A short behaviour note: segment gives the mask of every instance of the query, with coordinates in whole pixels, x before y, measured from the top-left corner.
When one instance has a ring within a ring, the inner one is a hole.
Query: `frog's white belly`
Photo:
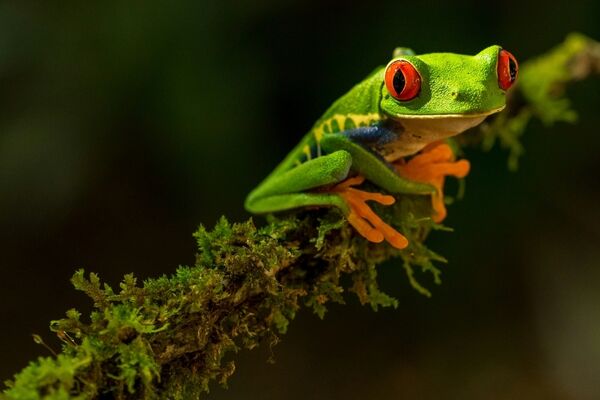
[[[398,118],[395,121],[402,126],[403,130],[399,135],[398,140],[385,144],[378,150],[388,162],[393,162],[403,157],[415,154],[429,144],[450,137],[457,135],[481,123],[490,114],[500,111],[500,109],[482,114],[470,115],[426,116],[420,117]]]

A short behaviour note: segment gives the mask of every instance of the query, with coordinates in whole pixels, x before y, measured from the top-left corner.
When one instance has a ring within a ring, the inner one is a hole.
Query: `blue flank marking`
[[[361,127],[341,132],[344,135],[348,137],[352,141],[361,143],[378,145],[382,145],[393,141],[397,139],[397,134],[390,130],[381,126],[375,125],[373,126]]]
[[[378,125],[373,125],[375,126],[361,127],[357,128],[341,132],[341,133],[349,138],[349,139],[362,145],[373,145],[377,146],[386,144],[398,139],[398,135],[394,131]],[[393,171],[395,171],[395,167],[390,163],[384,159],[382,155],[372,149],[372,148],[363,146],[368,151],[375,155],[380,161]]]

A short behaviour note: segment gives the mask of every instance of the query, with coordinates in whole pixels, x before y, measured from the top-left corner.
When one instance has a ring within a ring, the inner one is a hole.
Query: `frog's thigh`
[[[325,135],[320,142],[322,148],[327,151],[345,150],[352,156],[352,169],[356,171],[378,186],[392,193],[423,194],[428,194],[433,192],[434,188],[429,185],[411,181],[401,177],[381,159],[371,152],[360,145],[351,141],[344,137],[335,135]]]
[[[275,212],[310,206],[329,207],[336,207],[340,209],[344,215],[348,215],[350,210],[345,202],[338,194],[328,193],[293,193],[289,194],[274,195],[258,199],[254,199],[251,203],[251,212],[256,213],[264,213]]]
[[[263,212],[256,209],[255,205],[261,200],[269,198],[268,202],[270,209],[267,211],[275,211],[278,209],[286,209],[293,208],[283,204],[278,208],[273,208],[275,201],[269,199],[279,195],[296,193],[326,185],[338,183],[346,178],[352,164],[352,158],[348,152],[341,150],[305,162],[292,169],[280,174],[270,177],[249,195],[246,201],[246,209],[251,212]]]

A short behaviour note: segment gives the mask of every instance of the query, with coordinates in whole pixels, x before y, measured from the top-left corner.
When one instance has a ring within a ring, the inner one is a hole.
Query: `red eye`
[[[499,86],[501,89],[506,90],[510,88],[513,85],[517,78],[518,72],[518,64],[514,56],[509,52],[505,50],[501,50],[498,56],[497,71]]]
[[[419,74],[412,64],[405,60],[398,60],[391,63],[387,68],[385,75],[385,83],[388,90],[391,95],[398,100],[403,101],[407,101],[416,97],[419,93],[421,86],[421,78]]]

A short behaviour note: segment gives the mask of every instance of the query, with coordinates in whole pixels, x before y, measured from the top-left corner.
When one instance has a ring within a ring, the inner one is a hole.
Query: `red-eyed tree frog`
[[[443,194],[445,176],[463,177],[468,174],[470,166],[467,160],[456,161],[452,149],[444,140],[479,124],[488,116],[505,108],[506,92],[515,82],[518,74],[518,64],[513,55],[495,44],[473,56],[445,53],[416,54],[408,48],[397,48],[391,61],[384,67],[379,67],[331,106],[299,143],[262,183],[248,195],[244,206],[252,213],[271,213],[303,207],[337,207],[359,234],[372,242],[386,241],[400,250],[408,245],[407,239],[373,212],[366,202],[373,201],[389,206],[395,202],[394,196],[363,191],[354,187],[367,180],[391,194],[420,194],[432,196],[433,221],[440,222],[446,217]]]

